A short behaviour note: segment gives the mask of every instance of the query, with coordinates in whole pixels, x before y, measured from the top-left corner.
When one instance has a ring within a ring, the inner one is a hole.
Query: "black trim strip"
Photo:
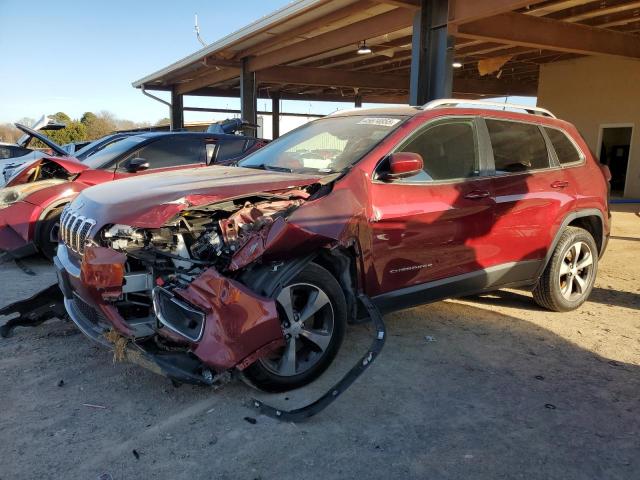
[[[372,298],[373,303],[384,313],[390,312],[425,304],[444,299],[479,293],[504,287],[535,283],[536,274],[540,268],[543,260],[528,260],[503,264],[465,274],[408,287],[379,295]]]

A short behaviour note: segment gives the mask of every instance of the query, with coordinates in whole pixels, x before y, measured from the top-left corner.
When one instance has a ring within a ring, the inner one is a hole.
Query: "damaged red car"
[[[49,259],[53,259],[58,243],[59,220],[62,209],[81,191],[90,186],[134,175],[141,175],[164,170],[203,167],[214,163],[234,160],[263,146],[267,141],[238,135],[188,132],[149,132],[136,135],[116,134],[97,142],[96,147],[88,157],[80,156],[81,160],[69,157],[45,157],[16,166],[11,171],[4,187],[0,189],[0,253],[4,252],[11,258],[19,258],[39,252]]]
[[[55,260],[68,314],[85,334],[130,359],[179,381],[209,384],[234,371],[263,390],[282,391],[306,385],[323,372],[334,359],[344,337],[347,322],[367,319],[362,296],[383,312],[509,286],[533,288],[535,301],[548,308],[561,311],[576,308],[588,298],[609,232],[606,178],[574,127],[543,110],[530,108],[528,113],[489,110],[475,105],[464,108],[452,101],[413,107],[354,111],[335,114],[300,127],[239,162],[239,166],[164,173],[118,181],[84,190],[62,213],[60,246]]]

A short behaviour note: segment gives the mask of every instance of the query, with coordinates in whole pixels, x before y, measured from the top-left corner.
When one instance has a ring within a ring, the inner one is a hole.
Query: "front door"
[[[471,117],[456,117],[429,122],[403,143],[396,151],[419,153],[423,157],[424,169],[420,174],[411,177],[389,181],[374,179],[371,192],[372,216],[370,220],[373,269],[368,274],[369,295],[376,295],[440,279],[461,275],[482,269],[485,257],[491,254],[492,249],[488,236],[492,218],[491,180],[484,177],[484,161],[475,119]],[[379,169],[384,170],[384,161]]]

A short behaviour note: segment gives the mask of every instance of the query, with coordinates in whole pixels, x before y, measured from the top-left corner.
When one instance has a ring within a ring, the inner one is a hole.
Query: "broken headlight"
[[[35,192],[56,184],[64,183],[64,180],[49,180],[51,181],[46,181],[24,184],[12,187],[3,188],[0,192],[0,209],[5,208],[17,202],[22,200],[31,194]]]

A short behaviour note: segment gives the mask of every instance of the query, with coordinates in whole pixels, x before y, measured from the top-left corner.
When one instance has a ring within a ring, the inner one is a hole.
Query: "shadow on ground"
[[[95,478],[106,472],[117,478],[207,478],[240,479],[302,478],[309,479],[348,478],[471,478],[478,479],[521,478],[531,479],[640,478],[639,367],[605,359],[533,324],[477,306],[447,301],[385,316],[389,337],[380,358],[355,385],[321,415],[298,425],[282,423],[253,413],[244,403],[254,394],[244,384],[231,384],[218,391],[188,386],[174,388],[163,378],[132,365],[112,364],[110,353],[92,345],[69,324],[54,322],[35,329],[17,330],[14,337],[0,342],[0,393],[3,411],[0,417],[0,457],[3,461],[1,478]],[[349,339],[368,339],[368,326],[351,327]],[[501,291],[493,302],[521,302],[519,295]],[[348,342],[343,348],[361,351]],[[256,418],[251,424],[244,417]]]
[[[532,302],[531,297],[522,293],[510,290],[502,290],[483,295],[467,297],[468,300],[487,306],[496,305],[517,308],[527,310],[545,311]],[[636,293],[606,288],[594,287],[588,301],[605,305],[640,310],[640,294]]]

